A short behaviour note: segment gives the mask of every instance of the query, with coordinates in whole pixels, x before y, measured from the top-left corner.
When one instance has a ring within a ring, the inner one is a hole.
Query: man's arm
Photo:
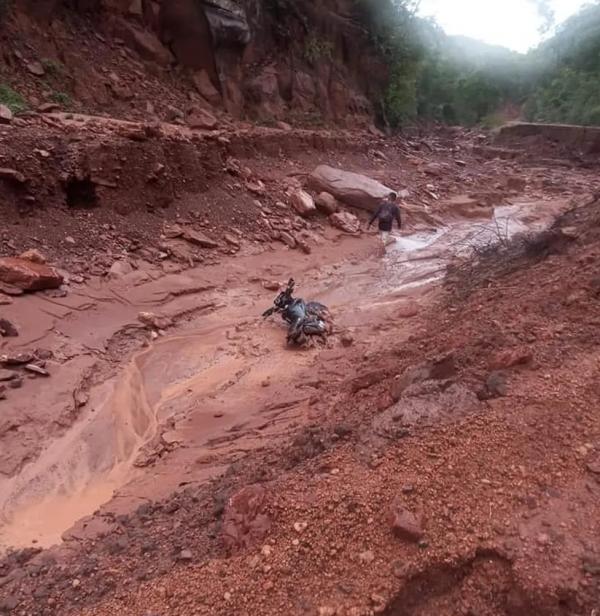
[[[400,229],[402,228],[402,224],[400,208],[397,205],[396,208],[396,218],[399,230]]]
[[[369,222],[368,227],[370,228],[375,220],[378,218],[381,212],[382,205],[380,205],[375,212]]]

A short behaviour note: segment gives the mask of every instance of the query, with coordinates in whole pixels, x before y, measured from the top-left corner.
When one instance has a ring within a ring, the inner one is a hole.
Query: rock
[[[3,283],[0,280],[0,292],[10,296],[20,296],[24,294],[24,291],[16,286]]]
[[[21,254],[18,258],[40,264],[45,264],[47,261],[46,257],[37,249],[29,249]]]
[[[52,351],[47,349],[38,348],[35,352],[36,357],[41,360],[47,360],[51,359],[54,355]]]
[[[128,101],[132,100],[135,96],[133,91],[127,84],[123,84],[118,82],[111,81],[107,84],[114,96],[116,98],[123,101]]]
[[[245,87],[248,99],[256,106],[259,117],[272,119],[273,118],[281,117],[285,105],[280,93],[278,70],[275,66],[266,66],[261,73],[250,79],[246,82]]]
[[[17,329],[11,322],[4,318],[0,318],[0,337],[16,337],[19,335]]]
[[[280,287],[281,286],[279,282],[275,281],[262,281],[262,286],[267,290],[275,291],[279,291]]]
[[[199,94],[213,106],[218,106],[221,102],[221,95],[212,82],[206,70],[201,70],[193,74],[192,80]]]
[[[533,355],[530,349],[526,348],[518,348],[514,349],[507,349],[494,354],[490,361],[489,365],[491,370],[499,370],[511,368],[517,366],[522,366],[531,363]]]
[[[185,116],[184,112],[177,108],[169,104],[167,107],[166,117],[167,121],[171,122],[175,120],[183,119]]]
[[[445,171],[444,166],[438,163],[430,163],[425,166],[424,171],[427,175],[434,177],[438,177],[438,178],[443,176]]]
[[[0,363],[5,365],[9,365],[16,366],[25,364],[30,363],[35,359],[32,353],[23,352],[19,353],[0,355]]]
[[[345,211],[333,213],[329,218],[330,224],[334,227],[339,229],[348,234],[356,234],[360,232],[360,220],[354,215]]]
[[[4,382],[9,381],[17,377],[18,376],[16,372],[9,370],[4,369],[0,369],[0,382]]]
[[[191,128],[201,130],[213,130],[218,126],[218,121],[216,117],[208,111],[200,108],[196,108],[188,116],[186,120],[187,123]]]
[[[7,106],[0,104],[0,124],[10,124],[13,118],[13,114],[11,110]]]
[[[279,235],[281,241],[286,244],[289,248],[294,249],[296,246],[296,241],[292,235],[286,232],[281,231]]]
[[[291,203],[294,210],[302,217],[308,217],[318,213],[313,198],[305,190],[298,190],[291,195]]]
[[[233,236],[232,234],[226,233],[225,232],[224,237],[225,241],[232,246],[237,247],[235,248],[240,248],[241,244],[237,237]]]
[[[269,557],[272,553],[272,549],[270,545],[266,544],[267,545],[262,546],[261,550],[261,554],[266,557]]]
[[[281,130],[288,131],[294,130],[293,129],[293,127],[288,123],[283,121],[280,121],[276,122],[276,127]]]
[[[6,386],[1,384],[0,385],[0,400],[2,400],[6,399]]]
[[[246,181],[246,188],[251,192],[258,195],[262,195],[266,193],[266,188],[263,182],[259,180],[254,181]]]
[[[27,70],[32,74],[40,77],[45,75],[45,70],[42,64],[38,61],[27,62],[26,66]]]
[[[139,28],[130,22],[123,20],[118,23],[117,34],[127,42],[144,59],[165,66],[169,65],[175,60],[170,51],[162,44],[158,37],[149,30]]]
[[[49,113],[57,111],[60,109],[60,105],[56,103],[52,102],[47,102],[38,106],[37,110],[41,113]]]
[[[35,364],[25,364],[24,369],[30,372],[41,376],[45,376],[45,377],[49,376],[49,372],[43,368]]]
[[[0,168],[0,179],[2,179],[19,184],[24,184],[27,180],[25,176],[17,170],[10,168]]]
[[[165,227],[163,231],[165,236],[170,239],[174,239],[183,236],[184,231],[179,225],[173,224]]]
[[[310,245],[307,241],[307,240],[301,237],[296,237],[296,242],[299,248],[306,254],[310,254],[312,253],[312,249]]]
[[[186,241],[204,248],[209,248],[213,249],[219,247],[219,243],[211,239],[203,233],[201,232],[190,229],[185,229],[183,233],[183,237]]]
[[[574,292],[570,294],[565,298],[564,303],[567,307],[578,303],[583,302],[587,299],[588,295],[586,291],[582,290]]]
[[[315,200],[316,207],[322,212],[328,216],[338,211],[339,205],[337,201],[334,196],[329,193],[325,192],[321,192]]]
[[[414,514],[409,511],[403,506],[397,502],[393,504],[388,513],[388,518],[392,531],[396,537],[408,541],[417,542],[421,540],[424,534],[421,523]]]
[[[89,401],[89,394],[81,389],[77,389],[79,390],[74,391],[73,396],[76,408],[80,408],[86,405]]]
[[[133,268],[130,263],[126,260],[118,260],[113,263],[108,271],[109,278],[115,279],[119,279],[133,272]]]
[[[246,549],[264,539],[271,526],[271,521],[266,513],[267,497],[267,490],[262,485],[252,485],[241,489],[230,498],[223,514],[222,531],[222,540],[227,549],[232,552],[242,549]]]
[[[71,244],[71,245],[75,245],[76,244],[76,240],[71,236],[66,236],[65,238],[65,242]]]
[[[593,474],[600,475],[600,458],[599,460],[587,463],[586,467],[588,471],[592,473]]]
[[[373,562],[375,560],[375,556],[373,551],[372,550],[368,550],[359,554],[359,560],[364,563],[369,564]]]
[[[397,312],[397,316],[401,318],[411,318],[417,316],[419,313],[419,304],[414,301],[409,301],[399,306]]]
[[[450,379],[455,376],[457,372],[453,353],[447,353],[419,365],[407,368],[402,374],[396,377],[392,385],[390,393],[393,400],[397,402],[408,388],[418,383],[425,381],[444,381]]]
[[[137,317],[139,322],[146,326],[156,330],[163,330],[173,325],[172,320],[168,317],[157,315],[153,313],[147,312],[140,312]]]
[[[305,522],[297,522],[293,525],[295,532],[300,533],[304,532],[308,526],[309,525]]]
[[[193,556],[192,552],[188,549],[182,549],[178,556],[178,560],[184,562],[189,562],[193,560]]]
[[[327,192],[332,195],[338,200],[351,206],[371,211],[375,210],[381,201],[393,191],[381,183],[366,176],[338,169],[325,165],[321,165],[314,170],[308,179],[311,187],[320,192]]]
[[[341,338],[341,342],[344,347],[351,347],[354,342],[354,337],[348,332],[346,332],[342,334]]]
[[[499,371],[493,371],[487,378],[484,387],[477,393],[479,400],[488,400],[506,396],[508,392],[508,384],[506,375]]]
[[[9,305],[13,303],[13,300],[9,297],[2,295],[0,295],[0,306],[5,305]]]

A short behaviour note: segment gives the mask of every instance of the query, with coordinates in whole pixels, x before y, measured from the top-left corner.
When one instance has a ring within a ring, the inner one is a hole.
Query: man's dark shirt
[[[400,210],[395,203],[388,201],[383,201],[379,206],[377,210],[372,217],[369,223],[369,227],[378,218],[379,231],[383,231],[390,232],[392,229],[394,219],[396,220],[399,228],[401,228],[401,219]]]

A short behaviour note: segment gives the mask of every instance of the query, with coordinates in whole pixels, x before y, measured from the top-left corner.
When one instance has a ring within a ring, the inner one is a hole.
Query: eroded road
[[[517,233],[543,229],[572,204],[566,199],[523,201],[497,207],[493,219],[456,209],[436,227],[406,230],[381,259],[373,237],[330,239],[309,256],[285,250],[241,255],[216,268],[201,268],[166,276],[150,268],[110,282],[98,280],[77,288],[66,298],[30,297],[7,308],[8,317],[18,318],[26,334],[2,349],[10,351],[43,347],[53,351],[55,361],[50,363],[51,379],[36,379],[11,396],[11,407],[4,419],[15,424],[12,433],[2,443],[0,493],[1,520],[0,547],[53,546],[64,536],[88,536],[102,530],[102,516],[88,517],[99,509],[101,513],[127,513],[144,502],[167,496],[180,486],[201,483],[218,474],[249,451],[280,439],[326,411],[318,404],[321,384],[343,382],[354,373],[345,345],[351,342],[369,356],[384,348],[393,329],[394,345],[411,334],[411,316],[416,315],[435,293],[451,258]],[[300,283],[299,295],[326,303],[334,314],[336,333],[326,346],[302,350],[286,349],[283,323],[259,318],[277,292],[264,289],[264,281],[285,281],[292,274]],[[138,323],[139,312],[153,312],[166,322],[149,329]]]

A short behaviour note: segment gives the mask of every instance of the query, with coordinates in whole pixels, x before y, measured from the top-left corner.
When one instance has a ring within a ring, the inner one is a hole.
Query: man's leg
[[[389,236],[389,232],[381,230],[379,232],[379,236],[381,247],[381,251],[382,255],[384,255],[386,251],[386,247]]]

